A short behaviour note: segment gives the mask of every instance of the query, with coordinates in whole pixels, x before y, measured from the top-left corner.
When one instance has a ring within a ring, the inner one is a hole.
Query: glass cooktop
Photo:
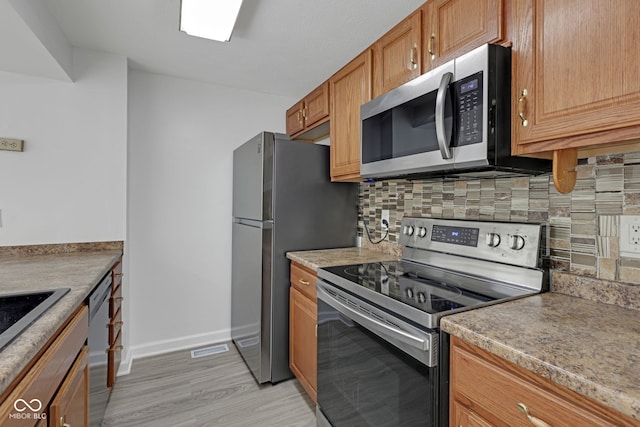
[[[388,311],[405,317],[429,328],[436,328],[441,316],[530,294],[530,290],[523,289],[510,285],[458,273],[432,266],[405,261],[390,261],[321,268],[317,272],[320,278]]]

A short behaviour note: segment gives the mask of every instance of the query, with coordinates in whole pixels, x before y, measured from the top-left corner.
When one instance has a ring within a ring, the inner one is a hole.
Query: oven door
[[[322,281],[318,281],[318,368],[317,375],[318,425],[329,422],[333,427],[350,426],[438,426],[439,374],[437,365],[438,335],[436,331],[423,330]]]

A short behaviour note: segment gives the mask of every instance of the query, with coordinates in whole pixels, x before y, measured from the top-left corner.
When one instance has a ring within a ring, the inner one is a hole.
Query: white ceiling
[[[425,0],[244,0],[233,35],[229,44],[192,37],[178,31],[179,0],[41,0],[54,18],[71,45],[123,55],[129,57],[130,67],[135,69],[296,98],[300,98],[326,79],[402,19],[421,5]]]

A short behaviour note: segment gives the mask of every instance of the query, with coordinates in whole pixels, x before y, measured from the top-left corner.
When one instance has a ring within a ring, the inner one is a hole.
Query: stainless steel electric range
[[[545,227],[537,224],[467,221],[408,217],[403,219],[400,240],[403,250],[403,260],[323,268],[318,270],[318,352],[317,417],[319,426],[447,426],[448,421],[449,336],[439,330],[439,321],[443,316],[542,292],[548,288],[547,271],[544,267],[546,244]]]

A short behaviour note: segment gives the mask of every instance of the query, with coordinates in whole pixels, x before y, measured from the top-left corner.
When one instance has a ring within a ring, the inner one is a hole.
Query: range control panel
[[[537,267],[543,235],[543,225],[536,224],[438,219],[430,218],[404,217],[400,232],[400,244],[407,247],[424,250],[447,253],[480,259],[528,267]]]

